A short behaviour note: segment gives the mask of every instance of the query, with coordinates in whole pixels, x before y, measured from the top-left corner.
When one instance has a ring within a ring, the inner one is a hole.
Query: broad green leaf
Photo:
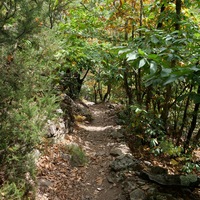
[[[125,49],[121,50],[117,53],[120,55],[124,53],[126,53],[130,51],[130,49]]]
[[[127,56],[127,61],[134,60],[138,58],[138,56],[136,52],[134,52],[127,54],[126,58]]]
[[[152,35],[151,38],[151,42],[155,44],[157,44],[159,41],[155,35]]]
[[[165,77],[169,76],[169,74],[173,71],[171,69],[167,68],[163,68],[161,72],[161,77]]]
[[[196,72],[199,71],[200,71],[200,68],[198,68],[195,66],[194,66],[190,68],[191,70]]]
[[[179,79],[181,77],[178,77],[172,74],[167,80],[168,81],[165,81],[164,85],[170,84],[171,83]]]
[[[155,62],[151,62],[150,65],[150,73],[152,74],[156,73],[157,69],[157,64]]]
[[[145,55],[145,52],[143,50],[139,49],[138,48],[138,53],[143,56]]]
[[[146,60],[144,58],[139,61],[139,66],[137,67],[141,68],[146,64]]]
[[[154,54],[149,54],[148,57],[150,59],[156,60],[154,59],[158,58],[158,55]]]

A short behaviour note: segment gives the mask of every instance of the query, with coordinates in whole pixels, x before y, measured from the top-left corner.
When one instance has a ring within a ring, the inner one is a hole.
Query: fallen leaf
[[[102,177],[98,177],[96,180],[97,185],[102,185],[103,179]]]

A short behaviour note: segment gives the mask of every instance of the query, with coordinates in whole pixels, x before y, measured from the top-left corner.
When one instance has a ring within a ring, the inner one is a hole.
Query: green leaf
[[[167,68],[163,68],[161,72],[161,77],[165,77],[169,76],[169,74],[173,71],[171,69]]]
[[[128,48],[121,50],[117,53],[120,55],[124,53],[126,53],[130,51],[130,49],[126,49]]]
[[[172,75],[166,80],[168,81],[165,81],[164,85],[170,84],[171,83],[179,79],[181,77],[174,76],[176,75]]]
[[[127,54],[126,58],[127,56],[127,61],[135,60],[139,57],[138,56],[136,52],[134,52]]]
[[[145,56],[145,52],[140,49],[138,49],[138,53],[143,56]]]
[[[153,59],[154,60],[158,58],[158,55],[154,54],[149,54],[148,57],[149,59]]]
[[[155,44],[157,44],[159,41],[155,35],[152,35],[151,38],[151,42]]]
[[[156,73],[157,69],[157,64],[155,62],[151,62],[150,65],[150,73],[152,74]]]
[[[139,66],[137,67],[141,68],[146,64],[146,60],[144,58],[139,61]]]

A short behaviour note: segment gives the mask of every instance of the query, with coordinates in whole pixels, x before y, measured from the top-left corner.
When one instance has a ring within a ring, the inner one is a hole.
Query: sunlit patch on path
[[[117,130],[115,129],[120,129],[120,126],[111,126],[113,125],[107,126],[92,126],[80,124],[78,124],[79,127],[85,129],[83,130],[94,132],[94,131],[97,132],[104,131],[110,129]]]

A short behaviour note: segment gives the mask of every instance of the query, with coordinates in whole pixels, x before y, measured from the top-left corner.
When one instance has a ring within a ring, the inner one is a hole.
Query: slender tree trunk
[[[199,143],[200,135],[200,129],[199,129],[197,134],[195,138],[195,143],[198,144]]]
[[[184,129],[187,117],[187,112],[189,107],[190,97],[188,96],[187,98],[185,107],[183,116],[182,123],[180,130],[178,132],[176,145],[178,146],[180,142],[181,136],[182,138],[183,129]],[[193,84],[192,86],[191,84],[189,93],[191,93],[191,92],[193,88]]]
[[[140,105],[142,102],[142,85],[141,80],[142,82],[141,75],[141,69],[138,69],[138,74],[136,76],[136,83],[137,81],[136,88],[136,93],[137,101]]]
[[[165,128],[166,132],[168,128],[167,127],[167,121],[169,113],[170,103],[171,96],[172,90],[172,89],[171,85],[167,85],[166,87],[165,96],[164,94],[165,99],[164,106],[163,104],[163,109],[161,114],[161,118],[163,121]]]
[[[194,130],[196,126],[198,114],[200,103],[196,103],[194,109],[192,117],[192,120],[189,131],[187,135],[186,141],[184,147],[184,151],[186,151],[186,150],[189,146],[190,141]],[[200,86],[198,86],[197,94],[200,95]]]
[[[141,92],[142,93],[141,89],[142,91],[142,88],[141,79],[142,81],[141,76],[141,69],[138,69],[138,73],[137,73],[135,78],[136,84],[136,93],[137,101],[139,104],[142,103],[142,102],[141,94],[142,96]],[[142,27],[143,23],[143,0],[140,0],[140,15],[139,26]],[[139,32],[140,37],[143,35],[141,34],[143,33]]]
[[[128,71],[124,71],[124,85],[127,97],[128,97],[128,101],[129,105],[132,105],[133,103],[133,95],[132,90],[129,86],[128,81]]]
[[[181,10],[182,4],[181,0],[176,0],[176,19],[175,26],[175,30],[180,30],[180,26],[181,16]]]
[[[100,99],[100,101],[103,101],[102,86],[100,82],[99,80],[98,85],[98,91]]]
[[[140,15],[139,26],[142,27],[143,23],[143,0],[140,0]],[[142,34],[140,31],[139,33],[140,37]]]
[[[126,20],[125,25],[125,35],[124,36],[125,40],[128,40],[128,20]]]
[[[110,96],[111,90],[111,84],[110,82],[107,86],[107,91],[105,95],[104,94],[103,102],[105,102],[108,98]]]
[[[97,103],[97,93],[96,84],[97,84],[96,81],[93,87],[94,89],[94,101],[96,105]]]
[[[164,2],[161,6],[160,13],[161,16],[162,14],[165,10],[165,6]],[[162,21],[159,21],[157,27],[157,29],[161,29],[163,25]]]
[[[150,103],[153,95],[152,92],[153,89],[152,86],[148,86],[146,90],[147,91],[146,100],[146,110],[147,112],[150,108]]]

